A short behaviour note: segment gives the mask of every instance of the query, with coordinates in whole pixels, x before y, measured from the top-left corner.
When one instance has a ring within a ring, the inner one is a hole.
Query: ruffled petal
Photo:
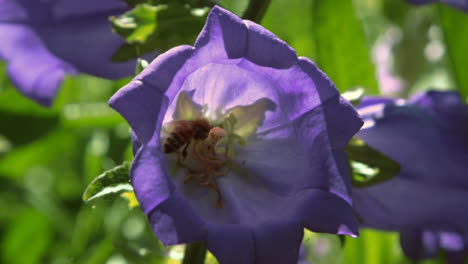
[[[165,93],[172,100],[180,88],[180,84],[184,81],[187,75],[183,71],[183,66],[191,56],[193,52],[193,47],[184,45],[183,46],[179,46],[172,49],[159,56],[135,78],[151,85],[161,93]],[[168,91],[170,86],[177,87],[174,91]]]
[[[57,92],[63,79],[66,74],[75,74],[76,70],[70,65],[49,53],[40,39],[31,29],[25,26],[17,24],[5,24],[0,26],[0,38],[4,42],[0,46],[0,58],[4,58],[8,63],[7,71],[11,79],[20,92],[46,106],[50,105]]]
[[[183,243],[188,243],[200,241],[204,241],[207,235],[207,230],[204,223],[193,209],[179,193],[175,192],[172,196],[160,204],[152,211],[148,213],[148,216],[150,224],[157,237],[167,246]]]
[[[171,50],[160,56],[155,60],[135,79],[130,83],[121,89],[110,99],[109,104],[116,110],[126,118],[142,144],[147,144],[154,136],[154,144],[159,144],[159,134],[166,109],[170,102],[173,98],[164,93],[173,80],[177,72],[191,54],[192,48],[188,46],[181,46]],[[155,76],[159,76],[160,81],[155,80]]]
[[[325,191],[317,190],[306,190],[296,195],[295,202],[301,206],[295,211],[301,213],[301,218],[305,227],[314,232],[319,232],[337,234],[348,235],[356,238],[359,234],[359,226],[354,215],[353,209],[351,207],[346,201],[335,195]]]
[[[140,144],[147,144],[153,136],[155,132],[160,130],[161,125],[158,121],[159,115],[167,106],[168,100],[165,96],[152,86],[137,80],[134,80],[122,88],[115,94],[112,97],[109,102],[110,106],[120,113],[125,118],[132,128],[138,139]]]
[[[263,27],[251,21],[246,20],[245,22],[248,27],[248,42],[247,51],[244,57],[257,65],[262,66],[280,69],[286,69],[292,67],[298,60],[295,50],[285,42]]]
[[[146,214],[150,213],[157,207],[169,198],[173,194],[175,187],[167,172],[167,165],[160,147],[153,148],[145,146],[143,146],[136,155],[131,167],[130,176],[131,174],[131,181],[135,192],[141,207]]]
[[[240,58],[244,56],[246,51],[248,35],[246,26],[240,18],[228,11],[217,6],[213,7],[208,16],[206,24],[196,40],[194,47],[196,48],[198,53],[202,53],[206,56],[210,57],[212,60],[219,59],[228,59]]]

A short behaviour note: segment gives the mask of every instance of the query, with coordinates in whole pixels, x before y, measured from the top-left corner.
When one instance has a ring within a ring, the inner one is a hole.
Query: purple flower
[[[430,245],[448,249],[446,237],[454,233],[465,237],[468,233],[468,179],[467,175],[468,165],[468,107],[456,92],[440,92],[432,91],[412,98],[408,101],[379,98],[366,99],[358,111],[365,120],[364,128],[357,134],[359,138],[401,164],[401,173],[394,178],[386,182],[366,188],[355,188],[353,194],[355,208],[363,220],[365,226],[379,229],[400,231],[403,247],[410,257],[431,255],[425,244],[428,236],[432,238]]]
[[[438,232],[426,230],[405,230],[400,233],[401,246],[406,255],[415,260],[433,258],[437,257],[438,252],[441,248],[444,250],[448,263],[453,264],[463,264],[468,256],[468,236],[463,236],[459,233],[442,231]]]
[[[133,74],[136,62],[132,61],[122,63],[111,62],[111,58],[114,53],[125,41],[113,32],[108,16],[122,14],[128,7],[123,0],[85,0],[81,1],[65,0],[60,1],[44,0],[0,0],[0,59],[8,61],[7,71],[12,81],[21,93],[46,106],[51,104],[65,75],[81,72],[111,79],[121,78]]]
[[[297,263],[304,227],[314,231],[357,236],[357,224],[351,207],[349,175],[343,148],[363,124],[350,104],[342,98],[330,80],[308,58],[298,57],[293,49],[264,28],[250,21],[244,21],[222,8],[214,7],[194,46],[178,46],[159,56],[138,76],[111,98],[110,105],[124,116],[130,124],[138,141],[135,146],[137,152],[131,168],[131,177],[136,195],[156,235],[166,245],[203,241],[221,263]]]
[[[462,10],[464,11],[468,11],[468,0],[441,0],[439,1],[445,3]],[[427,4],[429,3],[440,2],[437,0],[406,0],[410,3],[417,5]]]

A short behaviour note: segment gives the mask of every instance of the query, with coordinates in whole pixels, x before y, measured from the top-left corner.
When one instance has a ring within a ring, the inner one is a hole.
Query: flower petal
[[[161,93],[166,93],[166,97],[168,95],[167,91],[171,85],[175,86],[181,82],[185,80],[186,76],[182,73],[180,73],[181,69],[193,53],[193,47],[184,45],[173,48],[157,57],[153,62],[138,75],[137,79],[149,84],[156,88]],[[172,100],[176,93],[169,95],[171,100]],[[178,92],[180,88],[179,88],[173,92]],[[176,75],[182,75],[177,78]]]
[[[83,20],[97,14],[102,14],[117,15],[130,7],[124,1],[118,0],[102,0],[98,1],[92,0],[83,0],[79,1],[69,0],[63,0],[59,1],[56,1],[52,9],[52,14],[56,19],[61,20],[72,18],[79,19]],[[34,0],[29,0],[25,7],[29,6],[31,2],[39,2]]]
[[[167,107],[168,99],[154,87],[137,80],[136,79],[119,90],[109,101],[110,106],[120,113],[125,118],[132,128],[140,144],[147,144],[153,136],[155,132],[160,130],[160,125],[158,122],[158,118],[160,114]]]
[[[121,89],[110,99],[109,104],[116,110],[123,115],[132,127],[141,143],[144,144],[148,143],[153,136],[155,144],[159,143],[159,134],[166,109],[169,103],[173,98],[164,94],[177,72],[191,54],[192,48],[188,46],[181,46],[171,50],[160,56],[155,60],[133,81]],[[159,76],[160,80],[156,81],[154,76]]]
[[[167,246],[183,243],[188,243],[205,240],[207,232],[204,222],[200,218],[194,211],[193,209],[179,193],[175,192],[172,196],[160,204],[152,211],[148,215],[150,224],[157,237]]]
[[[395,105],[389,105],[385,108],[383,117],[376,120],[374,126],[362,130],[358,133],[358,137],[363,140],[372,147],[380,151],[394,160],[401,164],[402,171],[408,179],[417,179],[428,184],[448,186],[452,186],[458,189],[463,187],[467,189],[468,185],[464,172],[468,170],[468,163],[464,162],[468,159],[468,153],[464,144],[459,139],[464,137],[458,137],[447,132],[444,128],[448,121],[444,119],[436,119],[423,109],[412,105],[399,106]],[[436,166],[429,166],[429,164],[439,164]],[[450,177],[442,177],[442,175],[450,175]]]
[[[424,232],[417,230],[406,230],[400,233],[400,243],[405,254],[409,257],[416,260],[431,258],[433,258],[437,255],[437,251],[439,247],[437,235],[433,232]]]
[[[285,42],[263,27],[251,21],[246,20],[245,22],[248,27],[248,42],[245,57],[246,58],[257,65],[262,66],[280,69],[286,69],[292,67],[298,60],[295,50]]]
[[[0,58],[5,58],[8,62],[8,73],[13,82],[23,94],[33,99],[46,106],[50,105],[63,79],[66,74],[75,74],[76,70],[71,66],[58,58],[50,54],[36,34],[31,29],[22,25],[6,24],[0,26],[0,38],[4,42],[0,46]]]
[[[50,52],[68,62],[74,66],[82,72],[106,78],[113,79],[130,76],[134,73],[135,65],[135,60],[123,62],[114,62],[111,58],[120,46],[124,45],[125,42],[123,38],[112,32],[112,26],[107,16],[95,16],[74,20],[67,21],[56,25],[39,27],[35,30],[46,45]],[[152,59],[156,56],[146,56],[146,59]]]
[[[364,222],[363,224],[369,227],[386,230],[398,230],[406,228],[444,230],[456,230],[460,232],[468,232],[468,216],[466,213],[468,210],[468,206],[465,201],[468,199],[468,192],[438,185],[432,185],[421,182],[409,180],[406,175],[400,174],[395,178],[380,184],[365,188],[355,188],[353,191],[353,197],[355,209]]]
[[[213,7],[208,16],[206,24],[196,40],[194,47],[196,48],[198,53],[204,53],[205,56],[209,56],[213,59],[231,59],[244,57],[247,43],[247,27],[240,18],[228,11],[217,6]]]
[[[173,194],[175,187],[173,181],[168,177],[166,162],[160,147],[158,146],[154,148],[143,146],[138,152],[132,164],[130,173],[132,185],[134,186],[135,193],[142,208],[145,213],[148,214],[165,201]]]
[[[296,264],[299,256],[299,250],[303,236],[303,228],[299,223],[295,224],[287,223],[280,224],[272,223],[265,223],[252,229],[254,234],[255,254],[255,264],[286,263]]]
[[[327,233],[348,235],[353,237],[357,237],[359,233],[359,226],[354,215],[353,209],[351,207],[346,201],[335,195],[325,191],[310,189],[312,190],[305,190],[297,195],[296,199],[300,206],[296,211],[302,213],[302,220],[305,227],[314,232],[322,232]]]
[[[255,247],[253,234],[248,227],[241,225],[216,225],[212,224],[209,228],[206,240],[206,246],[216,257],[219,263],[226,264],[255,264]]]

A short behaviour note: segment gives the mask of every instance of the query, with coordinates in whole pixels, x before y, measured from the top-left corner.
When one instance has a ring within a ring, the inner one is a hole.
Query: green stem
[[[184,258],[182,264],[203,264],[205,260],[207,250],[203,242],[197,242],[186,245]]]
[[[268,7],[271,1],[272,0],[250,0],[249,4],[245,11],[243,15],[243,19],[251,20],[252,21],[258,23],[260,23],[262,19],[265,14]]]

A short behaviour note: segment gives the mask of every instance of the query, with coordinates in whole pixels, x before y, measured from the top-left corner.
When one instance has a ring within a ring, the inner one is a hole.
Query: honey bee
[[[170,131],[168,137],[164,140],[163,145],[163,149],[164,153],[168,154],[173,153],[181,149],[185,145],[184,149],[182,150],[182,154],[185,159],[186,154],[186,150],[192,139],[197,140],[203,140],[207,138],[210,131],[212,127],[208,120],[201,118],[202,119],[190,120],[181,120],[175,121],[170,124]]]

